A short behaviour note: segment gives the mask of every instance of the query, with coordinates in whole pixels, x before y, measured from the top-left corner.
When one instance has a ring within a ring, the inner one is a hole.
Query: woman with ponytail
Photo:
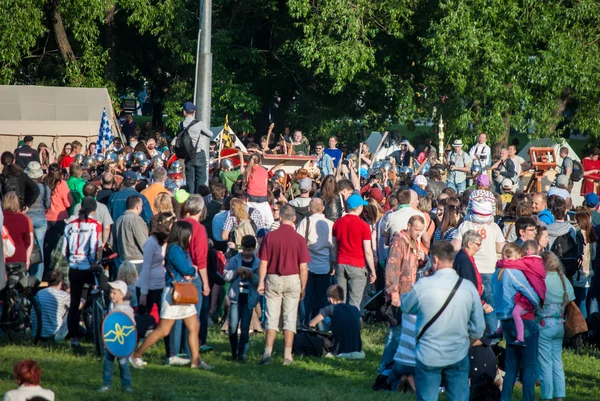
[[[564,371],[562,361],[562,348],[564,333],[565,310],[567,305],[575,299],[573,287],[564,275],[562,263],[554,253],[546,251],[541,254],[546,271],[546,291],[544,305],[538,311],[539,328],[538,361],[538,369],[540,378],[541,398],[545,401],[554,399],[558,401],[562,401],[566,396]]]
[[[262,165],[262,156],[258,153],[251,154],[247,167],[241,166],[241,170],[243,177],[242,189],[248,193],[249,199],[247,205],[260,211],[268,227],[270,227],[274,220],[273,219],[272,212],[268,202],[268,185],[269,173]]]
[[[576,304],[582,312],[586,303],[588,290],[590,286],[592,274],[592,266],[593,262],[596,258],[597,243],[598,239],[596,233],[592,227],[591,215],[587,212],[576,212],[576,221],[579,229],[577,232],[576,237],[581,256],[581,265],[577,272],[573,275],[572,280],[576,298]],[[584,317],[591,312],[586,310],[584,313]]]
[[[64,231],[64,238],[61,251],[68,259],[71,303],[72,307],[69,310],[67,320],[71,347],[75,352],[79,347],[79,307],[83,288],[85,284],[94,285],[94,278],[91,268],[93,263],[99,258],[100,245],[102,241],[102,225],[94,219],[97,203],[93,197],[87,195],[82,201],[79,214],[68,219]]]
[[[51,163],[48,168],[48,173],[45,178],[45,183],[50,191],[50,206],[45,212],[48,227],[44,239],[44,254],[43,259],[46,272],[50,272],[50,267],[51,253],[55,249],[59,239],[63,234],[65,226],[65,220],[69,218],[68,210],[73,202],[73,198],[69,188],[65,180],[63,180],[61,168],[57,163]]]

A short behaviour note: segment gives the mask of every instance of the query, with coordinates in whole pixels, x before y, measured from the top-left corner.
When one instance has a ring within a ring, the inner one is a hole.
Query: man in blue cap
[[[354,194],[347,199],[347,214],[335,222],[332,229],[333,249],[333,254],[337,261],[335,272],[337,284],[341,286],[347,296],[346,303],[354,306],[360,311],[364,290],[367,283],[367,275],[365,271],[365,263],[368,267],[370,272],[370,283],[375,283],[376,276],[371,240],[371,231],[369,225],[360,218],[364,206],[369,205],[360,195]]]
[[[209,142],[212,136],[212,133],[205,123],[195,119],[196,107],[192,102],[186,102],[183,106],[183,111],[184,119],[179,126],[180,131],[187,130],[196,151],[194,158],[185,159],[185,172],[188,191],[191,194],[197,194],[200,186],[207,184],[207,156],[204,150],[209,148]]]
[[[585,195],[585,204],[591,211],[592,225],[595,226],[600,224],[600,212],[598,212],[599,196],[595,193],[589,193]]]

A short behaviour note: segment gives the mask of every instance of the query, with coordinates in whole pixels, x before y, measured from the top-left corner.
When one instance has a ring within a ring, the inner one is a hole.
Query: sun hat
[[[43,174],[40,163],[35,161],[31,161],[33,162],[30,162],[25,170],[25,172],[31,179],[35,179],[40,178]]]

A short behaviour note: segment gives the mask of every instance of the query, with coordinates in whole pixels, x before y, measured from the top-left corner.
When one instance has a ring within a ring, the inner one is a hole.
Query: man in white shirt
[[[309,206],[310,216],[302,220],[296,229],[297,233],[306,239],[311,260],[308,264],[308,277],[305,291],[304,306],[304,318],[300,321],[307,326],[312,318],[318,315],[320,310],[328,305],[327,290],[331,283],[332,272],[334,272],[333,265],[331,261],[333,245],[332,238],[332,232],[333,222],[325,217],[323,213],[324,209],[324,205],[322,199],[318,198],[313,198],[310,202]]]
[[[517,150],[515,145],[510,145],[508,148],[509,157],[513,162],[515,166],[515,172],[520,176],[525,168],[526,168],[525,164],[526,164],[525,160],[521,157],[517,155]]]
[[[483,173],[484,175],[488,172],[485,170],[491,166],[491,149],[486,143],[487,137],[486,133],[481,133],[478,139],[478,143],[470,149],[469,154],[471,156],[473,165],[478,165],[482,167]]]
[[[417,215],[425,219],[423,213],[418,210],[418,197],[415,191],[407,189],[403,189],[397,193],[399,207],[397,211],[391,213],[385,226],[383,231],[384,241],[388,246],[395,233],[399,232],[407,229],[408,222],[412,216]],[[426,240],[429,245],[429,238],[422,238],[428,234],[424,231],[421,236],[422,241]]]

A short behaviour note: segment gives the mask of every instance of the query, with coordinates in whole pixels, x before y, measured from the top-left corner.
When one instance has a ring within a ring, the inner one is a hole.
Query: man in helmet
[[[240,169],[234,167],[234,163],[231,159],[227,158],[228,159],[222,159],[221,164],[221,169],[219,175],[220,180],[226,187],[228,192],[231,192],[232,187],[234,183],[241,179],[242,175]],[[243,153],[240,151],[238,151],[238,157],[243,161]]]

